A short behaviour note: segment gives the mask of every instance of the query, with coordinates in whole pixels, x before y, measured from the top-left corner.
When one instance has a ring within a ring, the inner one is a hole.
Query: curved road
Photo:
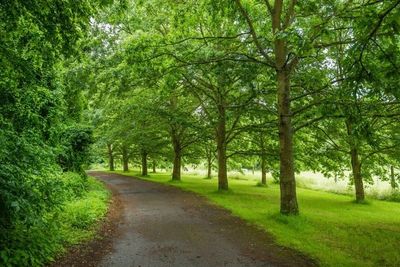
[[[121,175],[101,172],[90,172],[89,174],[96,177],[110,186],[120,199],[122,206],[122,219],[117,226],[119,234],[116,238],[112,240],[111,251],[100,259],[100,266],[136,267],[197,266],[213,267],[222,266],[253,266],[312,266],[316,263],[292,250],[277,246],[267,234],[247,224],[241,220],[229,214],[229,212],[210,204],[203,198],[192,193],[184,192],[174,187],[155,183]]]

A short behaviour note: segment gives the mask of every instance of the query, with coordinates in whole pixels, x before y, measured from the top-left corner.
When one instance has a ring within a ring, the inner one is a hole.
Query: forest
[[[400,224],[400,30],[400,0],[323,0],[319,1],[273,0],[135,0],[107,0],[85,1],[62,0],[36,1],[17,0],[0,2],[0,266],[44,266],[64,255],[70,246],[87,242],[95,237],[98,226],[112,209],[113,185],[87,171],[94,170],[113,175],[119,174],[174,187],[200,195],[272,236],[278,245],[298,251],[320,266],[399,266]]]

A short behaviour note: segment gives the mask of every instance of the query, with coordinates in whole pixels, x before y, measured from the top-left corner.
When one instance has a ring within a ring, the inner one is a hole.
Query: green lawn
[[[275,236],[277,243],[294,248],[307,254],[316,259],[324,266],[400,266],[400,203],[370,200],[365,204],[354,204],[352,200],[349,196],[298,188],[298,197],[301,215],[297,217],[283,216],[279,214],[279,185],[271,184],[266,187],[257,187],[255,181],[230,179],[230,192],[221,193],[217,192],[217,179],[204,179],[199,176],[187,175],[183,176],[182,182],[170,182],[170,175],[165,174],[153,174],[143,179],[168,184],[187,190],[195,192],[208,198],[211,202],[226,208],[236,215],[260,227]],[[136,172],[125,173],[117,172],[128,175],[137,175]]]

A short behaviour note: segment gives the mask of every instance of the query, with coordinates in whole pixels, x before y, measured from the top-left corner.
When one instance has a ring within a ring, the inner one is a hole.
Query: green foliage
[[[293,136],[293,155],[287,155],[297,172],[304,170],[316,170],[329,177],[345,178],[352,169],[350,151],[355,149],[361,163],[360,172],[362,182],[371,183],[375,176],[388,181],[387,166],[399,164],[398,146],[399,94],[396,89],[399,82],[399,51],[398,2],[375,2],[311,1],[301,2],[283,1],[282,12],[270,12],[276,1],[243,0],[233,1],[186,1],[182,2],[153,0],[117,2],[96,18],[92,33],[94,40],[88,57],[92,68],[90,80],[85,83],[95,93],[91,98],[100,116],[93,118],[99,133],[98,144],[114,144],[116,155],[122,147],[128,147],[134,162],[141,149],[151,153],[153,157],[172,159],[172,152],[181,145],[180,138],[186,140],[188,148],[183,149],[184,161],[198,164],[203,161],[211,162],[216,153],[210,150],[200,157],[198,142],[206,144],[219,138],[221,158],[227,157],[230,168],[261,166],[272,173],[275,181],[280,183],[280,150],[279,135]],[[289,99],[284,103],[277,103],[277,74],[283,67],[287,73],[285,94]],[[290,134],[278,133],[277,121],[283,116],[291,116]],[[86,63],[73,70],[78,75],[84,73]],[[289,114],[277,114],[281,106],[287,106]],[[281,26],[275,27],[272,19],[276,14]],[[283,58],[277,63],[277,50],[283,51]],[[171,99],[175,97],[176,106],[172,108]]]
[[[58,160],[60,165],[64,171],[72,171],[84,174],[82,167],[85,163],[88,163],[89,155],[89,146],[93,143],[92,130],[90,127],[86,127],[78,125],[74,126],[71,126],[61,133],[61,144],[63,147],[62,152],[59,156]]]
[[[62,181],[63,185],[62,194],[64,197],[64,201],[67,201],[72,200],[75,198],[80,198],[87,190],[89,185],[87,177],[73,172],[66,172],[61,175],[61,177],[60,181]]]
[[[83,182],[81,176],[73,173],[65,173],[62,178],[62,187],[58,190],[59,197],[62,201],[59,206],[48,209],[41,216],[36,218],[29,225],[23,220],[14,221],[13,228],[8,230],[6,234],[1,240],[0,255],[0,266],[42,266],[52,260],[64,250],[65,245],[70,245],[75,244],[91,237],[95,231],[94,223],[106,215],[109,193],[102,184],[92,178],[85,179],[86,188],[82,187]]]
[[[95,231],[97,222],[104,217],[107,211],[107,205],[110,194],[104,187],[102,183],[90,177],[87,179],[87,190],[83,193],[81,197],[77,197],[73,200],[66,202],[62,209],[62,210],[58,217],[58,221],[65,222],[61,229],[63,237],[67,244],[75,244],[91,237]]]
[[[64,76],[63,62],[79,55],[83,39],[87,33],[90,18],[104,1],[79,2],[68,0],[34,1],[1,1],[0,6],[0,34],[1,38],[0,51],[1,70],[0,75],[0,241],[0,256],[2,265],[25,266],[39,266],[61,247],[56,234],[53,239],[46,233],[57,233],[57,227],[54,223],[57,209],[67,200],[83,195],[87,183],[78,175],[67,174],[69,178],[63,177],[56,157],[62,150],[69,163],[73,162],[71,169],[80,171],[84,156],[83,141],[88,140],[89,132],[85,130],[80,134],[64,134],[62,129],[69,129],[80,117],[79,108],[71,109],[66,106],[75,104],[79,106],[81,99],[68,90],[68,77]],[[66,188],[64,179],[70,180],[73,189]]]
[[[385,200],[397,202],[400,202],[400,192],[398,191],[394,191],[396,192],[392,192],[392,193],[389,197],[385,198]]]

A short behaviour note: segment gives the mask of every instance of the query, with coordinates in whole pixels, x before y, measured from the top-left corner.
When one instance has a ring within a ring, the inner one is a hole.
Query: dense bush
[[[83,164],[87,163],[87,159],[89,158],[89,149],[90,145],[94,142],[91,128],[79,125],[68,127],[61,135],[62,153],[58,156],[60,166],[62,167],[64,171],[73,171],[84,174],[82,167]]]
[[[83,193],[87,192],[88,186],[88,181],[86,176],[78,175],[77,173],[71,172],[66,172],[61,176],[61,180],[63,184],[64,188],[63,195],[66,201],[81,197]]]
[[[41,240],[44,228],[50,230],[54,227],[52,214],[56,215],[56,211],[66,202],[82,197],[88,189],[87,175],[74,173],[62,173],[55,160],[57,152],[69,149],[62,146],[52,147],[41,139],[38,133],[23,133],[18,137],[9,132],[0,130],[0,139],[5,139],[0,148],[0,248],[2,258],[5,262],[10,258],[17,261],[21,261],[21,265],[32,265],[36,264],[28,254],[33,256],[24,248],[31,248],[37,243],[41,252],[34,250],[38,257],[42,258],[41,253],[53,254],[52,249],[59,250],[53,245],[54,239],[48,244],[53,248],[46,252],[46,246],[47,240]],[[80,163],[84,161],[84,153],[77,155]],[[32,261],[28,264],[25,262],[28,258]],[[36,243],[29,246],[29,242]]]
[[[0,266],[5,264],[23,266],[38,265],[37,259],[41,261],[55,249],[54,244],[60,244],[44,233],[44,229],[50,233],[57,228],[54,224],[54,217],[64,202],[84,195],[85,187],[81,177],[67,174],[70,178],[65,178],[57,161],[57,155],[69,152],[70,158],[78,158],[81,163],[84,156],[79,149],[78,141],[90,140],[90,130],[82,130],[76,135],[69,135],[65,138],[63,129],[69,129],[78,122],[75,114],[69,114],[67,107],[73,104],[68,96],[67,87],[68,80],[63,77],[63,62],[78,56],[79,46],[89,27],[89,19],[102,1],[94,1],[86,2],[67,0],[35,1],[17,0],[13,1],[2,1],[0,5],[0,30],[1,34],[0,59],[1,64],[0,81]],[[74,169],[78,169],[77,164],[75,159]],[[70,146],[76,143],[77,149]],[[72,189],[67,187],[73,183]]]
[[[50,261],[63,250],[65,245],[74,244],[82,240],[90,237],[93,233],[93,224],[106,214],[107,207],[108,191],[104,188],[102,184],[91,178],[87,179],[77,174],[71,173],[64,173],[57,181],[58,183],[53,194],[57,191],[59,204],[52,207],[34,217],[29,217],[29,223],[27,223],[26,218],[15,220],[10,228],[2,234],[0,253],[0,266],[40,266]]]
[[[1,69],[0,74],[0,265],[33,266],[39,265],[60,249],[61,240],[65,239],[58,234],[59,225],[56,223],[66,203],[84,198],[90,185],[82,170],[81,166],[85,160],[87,147],[91,142],[91,130],[80,125],[79,109],[73,110],[69,107],[78,106],[80,99],[74,98],[74,91],[68,85],[69,79],[64,76],[66,63],[79,57],[82,42],[88,32],[90,19],[101,4],[109,1],[82,1],[62,0],[40,1],[12,0],[0,2],[0,33],[1,37],[0,54]],[[79,171],[83,176],[69,173],[62,174],[62,168],[69,171]],[[64,162],[57,161],[63,155]]]
[[[19,143],[11,148],[8,146],[0,148],[1,161],[0,174],[0,199],[1,203],[0,232],[0,242],[6,239],[5,235],[14,227],[16,222],[23,222],[27,225],[32,225],[43,213],[52,209],[62,201],[60,192],[63,188],[62,183],[59,179],[60,176],[59,167],[51,162],[51,157],[46,150],[31,142],[19,139]],[[33,158],[38,156],[38,161]],[[16,156],[17,152],[20,156]]]

